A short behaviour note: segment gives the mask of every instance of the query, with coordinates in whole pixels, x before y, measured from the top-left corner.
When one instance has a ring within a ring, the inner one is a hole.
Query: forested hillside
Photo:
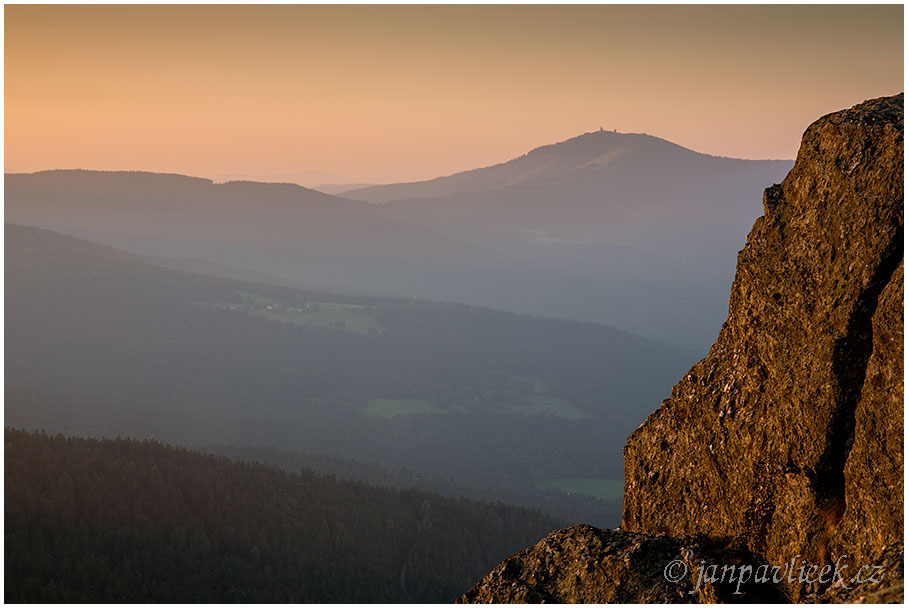
[[[57,171],[6,175],[6,221],[50,229],[136,253],[194,259],[247,270],[246,279],[268,274],[285,284],[337,291],[461,302],[516,312],[600,322],[660,340],[706,349],[722,322],[733,268],[731,261],[761,208],[753,202],[765,184],[779,180],[792,163],[711,157],[645,134],[597,131],[535,149],[510,161],[424,182],[386,185],[349,192],[343,196],[387,203],[380,206],[332,196],[290,184],[243,182],[221,183],[180,175],[143,172]]]
[[[494,564],[558,526],[556,521],[526,509],[446,498],[415,490],[389,490],[318,475],[307,469],[295,475],[259,464],[240,463],[151,441],[85,439],[5,429],[5,601],[11,602],[79,603],[94,602],[451,602],[471,582]]]
[[[595,324],[534,318],[461,305],[397,299],[341,296],[189,274],[144,263],[141,258],[43,230],[6,225],[6,425],[79,435],[148,437],[194,447],[213,444],[275,447],[302,452],[329,454],[452,481],[471,497],[516,502],[545,509],[556,516],[605,526],[618,524],[620,485],[609,492],[622,477],[621,444],[692,358],[688,352]],[[598,480],[601,500],[579,499],[576,479]],[[561,489],[561,502],[586,504],[561,511],[549,495],[552,484]]]

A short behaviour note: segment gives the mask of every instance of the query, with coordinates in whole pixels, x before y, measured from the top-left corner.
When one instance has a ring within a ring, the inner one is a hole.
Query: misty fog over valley
[[[7,313],[17,321],[7,328],[7,396],[7,424],[87,435],[151,437],[193,447],[245,446],[252,454],[294,470],[310,462],[306,455],[325,454],[379,466],[365,467],[355,475],[371,481],[391,480],[454,494],[528,504],[565,519],[580,518],[614,526],[619,516],[622,442],[692,359],[692,352],[589,323],[541,319],[454,304],[312,292],[188,273],[154,265],[154,261],[44,230],[6,224]],[[571,496],[559,491],[559,482],[578,478],[601,479],[603,491]],[[253,451],[257,445],[276,449],[273,453]]]
[[[598,131],[536,150],[504,164],[426,182],[375,187],[330,196],[292,184],[230,182],[222,184],[186,176],[131,172],[55,171],[6,175],[6,425],[74,436],[148,438],[296,472],[302,468],[391,488],[417,488],[439,494],[529,507],[557,520],[615,527],[621,518],[622,444],[697,357],[719,327],[735,249],[756,215],[759,187],[780,178],[791,162],[726,160],[698,154],[651,136]]]
[[[4,7],[4,585],[0,600],[15,603],[186,603],[709,602],[742,599],[721,585],[666,576],[667,563],[690,568],[708,558],[749,565],[807,555],[825,565],[841,550],[901,574],[902,417],[902,94],[903,7],[896,5],[14,5]],[[902,574],[886,591],[832,585],[748,588],[748,600],[902,597]]]
[[[780,180],[791,166],[791,161],[749,161],[705,156],[652,136],[597,131],[541,148],[502,164],[424,182],[357,189],[334,197],[291,184],[240,182],[217,183],[189,177],[131,172],[54,171],[6,176],[6,222],[43,227],[144,255],[189,258],[234,267],[234,275],[256,279],[267,273],[272,282],[347,293],[453,301],[536,315],[591,321],[704,352],[722,323],[736,254],[760,209],[761,189]]]
[[[291,184],[210,181],[191,177],[133,172],[56,171],[6,175],[7,295],[8,393],[28,397],[7,407],[7,422],[53,431],[154,437],[184,445],[266,446],[308,454],[327,454],[392,470],[404,469],[425,488],[540,507],[553,515],[607,525],[618,524],[622,474],[621,445],[714,336],[722,320],[734,255],[756,214],[761,186],[779,179],[791,162],[733,160],[702,155],[654,137],[600,131],[534,150],[507,163],[425,182],[365,188],[337,198]],[[563,319],[531,317],[443,302],[453,301]]]

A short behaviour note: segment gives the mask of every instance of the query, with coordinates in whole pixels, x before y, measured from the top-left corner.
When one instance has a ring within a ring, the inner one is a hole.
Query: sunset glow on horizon
[[[5,170],[23,172],[60,168],[163,171],[217,178],[271,176],[314,170],[345,177],[381,180],[425,179],[508,160],[531,149],[601,128],[655,135],[700,152],[744,158],[794,158],[803,129],[822,114],[903,90],[903,6],[339,6],[90,6],[5,6]]]

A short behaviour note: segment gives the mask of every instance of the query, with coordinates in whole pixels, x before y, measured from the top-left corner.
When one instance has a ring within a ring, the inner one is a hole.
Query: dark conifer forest
[[[378,488],[304,470],[293,474],[260,464],[243,463],[146,440],[98,440],[5,429],[5,601],[10,602],[68,603],[97,602],[450,602],[499,561],[561,525],[559,521],[522,508],[441,497],[429,492]]]

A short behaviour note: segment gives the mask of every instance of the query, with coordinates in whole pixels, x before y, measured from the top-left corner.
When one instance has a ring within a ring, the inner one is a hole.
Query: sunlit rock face
[[[729,305],[729,316],[708,356],[689,371],[658,411],[630,436],[625,448],[626,480],[623,529],[654,534],[704,534],[742,539],[752,551],[777,564],[799,556],[821,564],[847,553],[855,563],[876,559],[889,544],[902,542],[903,437],[903,95],[870,101],[819,119],[805,131],[795,166],[781,184],[766,189],[763,216],[757,220],[739,257]]]
[[[707,357],[693,366],[658,409],[629,438],[625,447],[625,484],[622,531],[598,531],[579,526],[553,533],[535,546],[510,558],[470,590],[461,601],[618,601],[635,602],[726,601],[740,599],[721,586],[702,585],[686,576],[667,588],[664,566],[681,559],[693,576],[699,557],[707,563],[806,564],[822,566],[842,561],[854,572],[864,564],[882,566],[875,580],[853,587],[790,580],[749,591],[751,601],[901,601],[903,578],[903,94],[872,100],[819,119],[806,130],[794,168],[782,182],[764,191],[764,215],[757,220],[739,257],[726,320]]]

